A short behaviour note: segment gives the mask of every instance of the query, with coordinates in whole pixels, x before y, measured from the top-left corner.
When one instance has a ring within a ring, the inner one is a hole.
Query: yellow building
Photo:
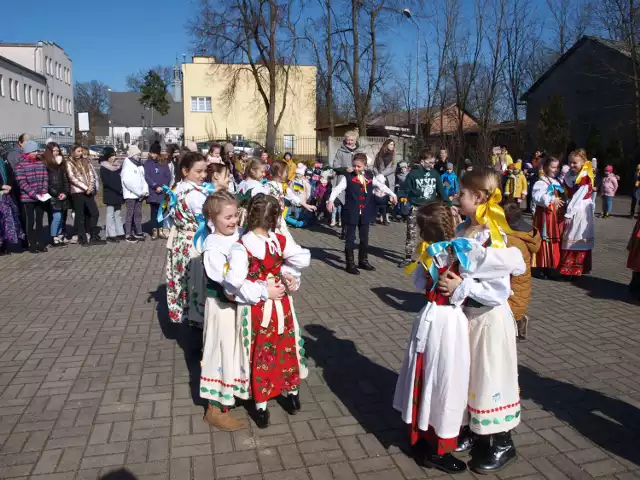
[[[195,56],[190,63],[182,63],[182,73],[184,116],[184,133],[185,141],[193,140],[198,141],[223,139],[227,137],[242,137],[264,143],[266,136],[266,109],[249,66],[245,64],[218,64],[214,57]],[[304,139],[305,143],[311,140],[315,143],[316,95],[316,66],[295,66],[291,68],[285,110],[277,132],[278,142],[290,150],[295,150],[296,139]],[[283,100],[283,90],[278,92],[276,107],[276,116],[279,114]],[[268,88],[265,75],[265,91],[268,95]],[[236,91],[230,91],[234,85]]]

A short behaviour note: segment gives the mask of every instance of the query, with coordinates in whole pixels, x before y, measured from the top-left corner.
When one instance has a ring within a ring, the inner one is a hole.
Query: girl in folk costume
[[[468,406],[469,426],[462,429],[457,452],[472,448],[476,440],[483,440],[485,448],[480,449],[470,463],[470,469],[485,475],[500,470],[517,457],[510,431],[520,423],[521,413],[518,380],[515,321],[507,301],[511,293],[510,276],[524,273],[526,268],[519,250],[517,256],[511,264],[512,271],[498,277],[479,281],[471,277],[464,278],[449,270],[440,276],[437,289],[444,295],[451,297],[451,304],[465,304],[464,312],[469,321],[470,367]],[[486,168],[470,171],[461,179],[460,212],[469,219],[460,227],[458,235],[495,248],[505,248],[507,235],[512,233],[499,204],[502,199],[500,188],[501,175],[493,169]]]
[[[205,185],[206,173],[206,161],[202,153],[190,152],[183,156],[179,165],[180,182],[176,185],[174,206],[171,212],[175,233],[169,240],[166,270],[167,284],[167,300],[170,320],[175,323],[182,323],[185,319],[196,326],[202,326],[204,319],[204,284],[204,272],[200,257],[200,252],[194,247],[194,239],[202,217],[202,208],[207,196],[212,190],[211,185]]]
[[[481,243],[465,238],[456,239],[455,222],[453,212],[441,202],[434,202],[418,208],[417,223],[421,237],[428,246],[413,274],[416,288],[425,292],[428,302],[415,320],[402,368],[399,375],[394,398],[394,407],[402,413],[403,420],[410,425],[410,443],[416,447],[420,463],[450,473],[458,473],[466,470],[466,464],[451,454],[458,446],[457,439],[467,406],[470,366],[468,321],[459,304],[453,305],[450,300],[435,289],[439,276],[450,271],[478,281],[494,279],[511,273],[510,264],[522,262],[520,252],[515,249],[486,249]]]
[[[303,345],[291,297],[287,294],[279,300],[270,299],[264,294],[254,297],[255,305],[239,305],[238,310],[242,363],[241,371],[250,372],[249,391],[256,404],[255,420],[259,428],[266,428],[270,422],[267,401],[281,394],[285,395],[288,413],[295,414],[300,408],[298,390],[301,380],[307,376]],[[299,269],[306,267],[310,264],[310,252],[275,231],[281,216],[278,200],[269,195],[258,195],[251,200],[248,208],[246,233],[237,244],[230,249],[229,269],[224,281],[236,292],[246,280],[269,286],[284,284],[288,291],[298,290],[299,282]]]
[[[241,371],[241,338],[237,329],[236,314],[237,301],[246,304],[256,303],[251,299],[270,298],[278,301],[286,292],[282,284],[267,286],[266,282],[254,282],[246,280],[237,291],[233,289],[225,294],[224,276],[228,268],[229,252],[231,248],[240,239],[240,232],[238,228],[238,211],[235,198],[226,190],[218,190],[206,199],[203,209],[203,214],[211,231],[204,242],[203,261],[207,278],[207,296],[205,308],[204,341],[200,383],[200,396],[210,402],[204,418],[206,422],[224,431],[234,431],[244,427],[243,423],[229,414],[229,408],[235,406],[235,396],[248,398],[248,372]]]
[[[556,178],[559,170],[560,161],[556,158],[550,156],[543,165],[543,173],[533,186],[532,200],[536,208],[533,219],[533,226],[541,233],[542,241],[541,247],[536,254],[532,266],[537,268],[536,276],[540,278],[550,278],[555,270],[557,270],[560,262],[560,249],[564,220],[564,202],[563,198],[564,190]]]
[[[260,193],[267,194],[267,190],[264,185],[265,167],[261,160],[253,158],[250,162],[246,170],[246,179],[239,183],[237,188],[236,197],[240,205],[240,225],[244,225],[246,214],[246,208],[252,197]]]
[[[229,189],[229,183],[231,177],[229,167],[224,163],[212,163],[207,165],[207,181],[214,187],[214,191],[218,191],[223,190],[228,191],[232,193]]]
[[[564,216],[565,220],[561,249],[561,256],[559,270],[561,274],[571,278],[590,273],[592,264],[592,251],[594,243],[594,215],[592,193],[594,185],[594,177],[592,164],[588,161],[584,150],[579,149],[572,152],[569,157],[569,171],[564,178],[564,187],[568,195],[568,202]]]

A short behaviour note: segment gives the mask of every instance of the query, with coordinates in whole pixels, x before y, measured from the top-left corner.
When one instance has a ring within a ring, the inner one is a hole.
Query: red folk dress
[[[541,247],[535,255],[532,267],[558,269],[561,256],[561,244],[564,222],[564,208],[558,209],[553,200],[563,196],[556,190],[549,194],[549,190],[552,185],[559,185],[557,180],[543,177],[534,184],[532,196],[536,207],[533,219],[533,225],[541,234],[542,240]]]
[[[572,218],[566,218],[563,233],[563,240],[561,250],[561,256],[559,268],[559,273],[568,276],[580,276],[591,272],[592,264],[593,232],[593,211],[591,198],[593,189],[591,180],[587,175],[583,175],[578,181],[566,174],[564,187],[569,199],[567,207],[567,215],[572,214]],[[581,187],[586,187],[584,196],[577,199],[576,195]]]

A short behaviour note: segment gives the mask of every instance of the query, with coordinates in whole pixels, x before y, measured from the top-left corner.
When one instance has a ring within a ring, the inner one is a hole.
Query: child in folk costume
[[[211,163],[207,165],[207,181],[214,187],[214,191],[218,191],[223,190],[228,191],[233,194],[229,189],[229,184],[231,176],[229,168],[227,164],[223,163]]]
[[[194,246],[194,237],[198,229],[202,215],[202,207],[210,190],[205,184],[207,162],[201,153],[189,152],[182,157],[179,166],[179,173],[181,180],[177,185],[175,191],[175,205],[171,213],[175,233],[169,238],[166,270],[167,286],[167,300],[170,321],[180,323],[187,320],[196,326],[202,326],[204,319],[204,271],[200,257],[200,253]]]
[[[510,276],[524,273],[525,266],[520,253],[519,258],[511,263],[512,271],[497,278],[479,281],[470,277],[463,278],[450,271],[440,276],[437,288],[455,304],[465,303],[464,312],[469,321],[470,367],[468,406],[470,428],[463,428],[457,451],[463,451],[471,448],[477,440],[484,440],[486,448],[480,449],[471,462],[469,467],[476,472],[486,474],[500,470],[516,457],[516,449],[511,437],[511,430],[520,423],[521,410],[518,382],[518,371],[515,322],[507,301],[511,293]],[[504,213],[500,205],[502,198],[500,189],[501,175],[493,169],[485,168],[470,171],[461,179],[460,212],[469,219],[459,229],[458,235],[475,240],[486,246],[502,249],[506,244],[506,235],[513,233],[505,219]]]
[[[367,158],[364,153],[355,153],[352,158],[352,168],[348,169],[332,191],[327,207],[329,212],[333,211],[335,199],[345,191],[345,204],[343,208],[343,217],[347,227],[345,251],[346,261],[346,272],[356,275],[360,273],[358,268],[369,271],[376,270],[368,261],[368,242],[370,222],[375,218],[375,204],[373,192],[374,187],[379,188],[390,196],[394,205],[398,202],[396,196],[386,185],[378,183],[369,170],[365,172]],[[359,232],[360,242],[358,267],[356,267],[354,256],[356,228]]]
[[[307,371],[302,340],[292,300],[288,294],[277,300],[270,299],[265,293],[252,298],[256,305],[238,305],[238,316],[241,345],[242,368],[246,372],[250,372],[249,389],[256,405],[255,420],[259,428],[266,428],[269,423],[268,400],[284,394],[289,414],[296,414],[300,407],[298,392],[301,379],[306,378]],[[238,290],[246,280],[269,286],[284,284],[288,291],[298,290],[299,282],[299,269],[306,267],[310,264],[310,252],[275,231],[281,216],[280,206],[277,199],[268,195],[258,195],[251,200],[248,210],[246,232],[239,242],[230,249],[229,268],[224,280],[231,289]]]
[[[557,158],[549,157],[543,164],[542,174],[534,184],[532,198],[535,209],[533,220],[534,227],[540,232],[542,239],[541,247],[537,252],[532,266],[536,268],[536,277],[541,278],[551,278],[559,266],[561,254],[560,248],[564,223],[564,189],[556,178],[560,167],[560,162]]]
[[[428,302],[415,320],[404,362],[399,375],[394,398],[394,407],[402,413],[403,420],[410,425],[410,442],[417,447],[420,463],[450,473],[458,473],[466,470],[466,464],[451,454],[458,446],[457,439],[467,406],[470,366],[468,321],[458,303],[454,304],[434,288],[440,275],[448,271],[478,280],[488,280],[511,274],[512,268],[508,265],[519,262],[520,253],[515,249],[487,249],[477,241],[456,237],[454,213],[444,203],[437,201],[420,207],[417,212],[417,223],[421,237],[429,246],[419,260],[418,267],[414,273],[414,282],[417,289],[425,291]]]
[[[572,279],[590,273],[592,264],[592,251],[594,243],[594,215],[592,194],[594,185],[594,176],[592,164],[588,161],[584,150],[579,149],[572,152],[569,157],[569,171],[564,178],[564,187],[568,195],[568,203],[566,207],[564,229],[562,239],[559,273]]]
[[[237,187],[236,197],[238,200],[240,207],[240,225],[244,225],[247,210],[246,208],[252,197],[260,193],[267,194],[267,190],[265,187],[265,164],[259,159],[254,158],[250,162],[246,170],[246,179],[239,183]]]
[[[287,202],[294,207],[300,206],[311,212],[315,211],[316,207],[309,204],[293,193],[292,189],[288,186],[286,180],[288,177],[288,166],[286,162],[282,160],[277,160],[272,163],[270,171],[271,173],[271,179],[265,185],[266,190],[268,195],[275,197],[278,201],[282,212],[282,217],[276,229],[276,233],[280,233],[293,241],[285,220],[288,210]]]

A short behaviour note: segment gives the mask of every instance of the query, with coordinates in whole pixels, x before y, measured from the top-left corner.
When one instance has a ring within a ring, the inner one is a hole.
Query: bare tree
[[[91,142],[95,137],[96,122],[99,117],[107,114],[109,107],[109,94],[107,85],[97,80],[93,80],[88,82],[77,82],[74,86],[74,107],[76,112],[87,112],[89,115],[90,130],[88,134]]]
[[[592,22],[592,10],[590,0],[546,0],[550,15],[552,20],[553,40],[551,47],[558,55],[563,55],[573,43],[579,39],[586,33]]]
[[[224,95],[229,105],[235,97],[238,87],[245,76],[250,75],[253,79],[266,115],[266,147],[269,152],[274,152],[277,131],[287,106],[287,102],[291,93],[289,85],[290,79],[295,72],[299,41],[297,30],[303,6],[302,2],[294,0],[261,0],[257,1],[237,0],[201,0],[199,13],[191,25],[196,45],[200,51],[215,55],[220,63],[213,68],[225,68],[225,74],[229,82]],[[225,64],[243,63],[247,66],[233,65],[228,68]]]
[[[173,78],[173,67],[158,65],[150,69],[141,69],[138,71],[127,76],[125,82],[127,90],[133,92],[139,92],[144,84],[145,82],[145,78],[150,71],[152,71],[159,75],[167,86],[171,85]]]

